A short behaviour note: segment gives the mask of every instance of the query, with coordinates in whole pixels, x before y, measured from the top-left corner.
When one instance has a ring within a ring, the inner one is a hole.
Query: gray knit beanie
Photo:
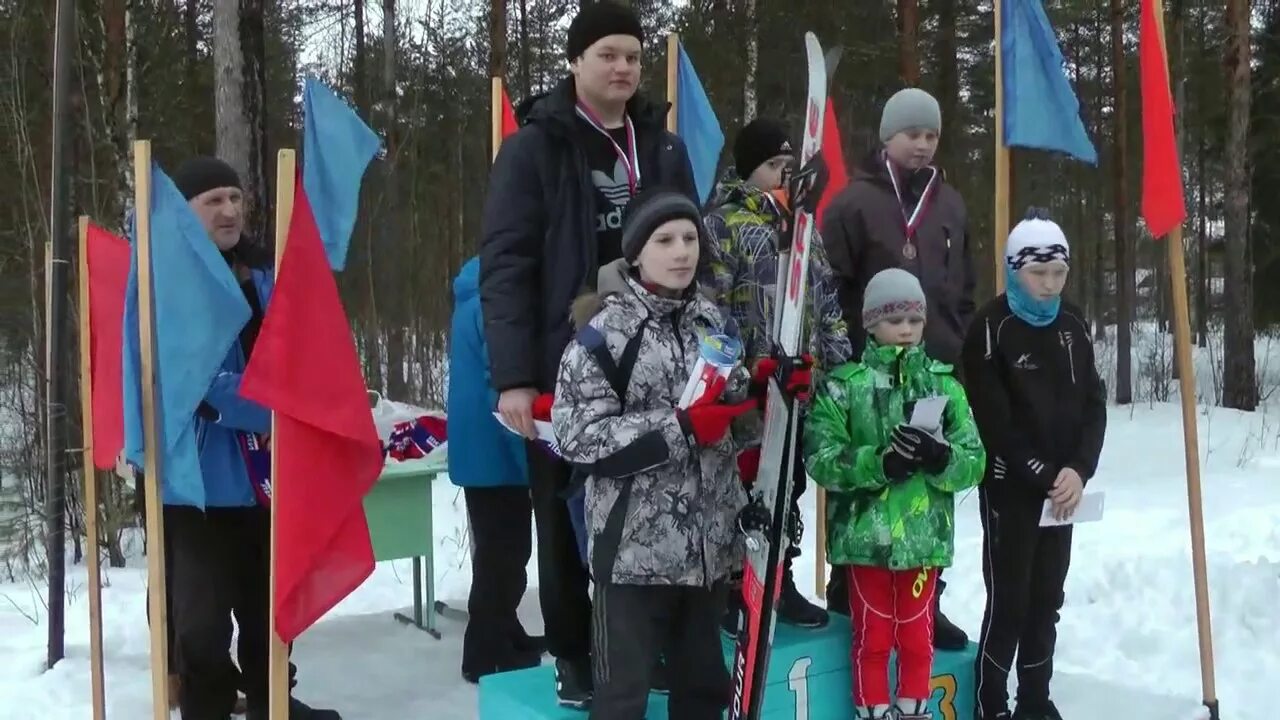
[[[864,329],[870,329],[879,322],[888,318],[901,316],[925,318],[927,306],[925,294],[916,276],[905,270],[898,268],[889,268],[878,273],[868,282],[863,297],[862,324]]]
[[[683,193],[670,188],[654,187],[642,191],[630,200],[624,211],[621,244],[622,253],[628,263],[634,264],[655,230],[668,221],[684,218],[691,221],[699,231],[701,241],[702,219],[698,206]]]
[[[887,142],[899,132],[916,128],[929,129],[941,133],[941,111],[937,100],[926,91],[916,88],[907,88],[898,92],[889,99],[883,110],[880,129],[881,142]]]

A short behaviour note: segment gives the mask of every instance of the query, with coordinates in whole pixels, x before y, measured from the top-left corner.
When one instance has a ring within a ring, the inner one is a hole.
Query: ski
[[[756,531],[748,534],[742,588],[745,616],[737,635],[733,666],[734,692],[729,715],[730,720],[758,720],[761,716],[769,660],[776,622],[776,606],[782,582],[782,563],[791,535],[787,532],[795,453],[799,442],[794,398],[783,392],[776,377],[769,381],[759,471],[753,491],[772,513],[772,522],[763,538]],[[772,337],[775,346],[788,356],[800,355],[810,246],[815,218],[797,206],[790,238],[779,239],[784,245],[779,250]],[[808,72],[808,92],[800,166],[807,164],[820,150],[827,94],[827,68],[821,45],[813,32],[804,34]]]

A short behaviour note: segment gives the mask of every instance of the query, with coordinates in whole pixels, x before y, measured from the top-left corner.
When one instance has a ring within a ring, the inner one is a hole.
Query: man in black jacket
[[[1084,486],[1097,469],[1106,427],[1106,390],[1097,372],[1089,328],[1080,310],[1060,298],[1068,274],[1069,246],[1060,228],[1038,211],[1011,231],[1005,251],[1006,293],[989,302],[974,319],[963,346],[966,389],[988,457],[987,473],[979,491],[984,539],[983,572],[988,595],[976,661],[977,719],[1062,720],[1049,695],[1058,618],[1070,557],[1072,525],[1041,527],[1042,508],[1049,503],[1057,520],[1068,519],[1081,501]],[[1007,684],[1016,653],[1018,686],[1016,711],[1009,715]]]
[[[594,284],[599,267],[621,257],[621,211],[641,186],[675,186],[697,202],[690,160],[681,139],[663,129],[668,106],[636,97],[640,74],[643,32],[637,16],[629,9],[607,1],[586,5],[569,26],[567,51],[572,73],[547,94],[524,101],[517,112],[523,127],[502,144],[490,176],[480,248],[480,293],[493,387],[499,392],[498,410],[507,424],[533,439],[532,403],[538,393],[553,392],[560,358],[571,336],[570,308],[574,298]],[[557,693],[562,704],[583,708],[591,696],[589,575],[580,561],[564,492],[569,483],[570,467],[531,445],[529,455],[530,483],[537,530],[540,597],[549,652],[556,657]]]

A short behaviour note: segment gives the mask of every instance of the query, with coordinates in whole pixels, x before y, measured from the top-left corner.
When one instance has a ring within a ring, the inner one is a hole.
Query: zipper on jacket
[[[1071,380],[1073,385],[1077,384],[1076,376],[1074,368],[1074,355],[1071,341],[1068,335],[1061,331],[1059,333],[1060,343],[1064,349],[1068,358]]]
[[[681,335],[679,324],[681,308],[677,308],[671,312],[668,318],[679,350],[680,364],[684,362],[685,349]]]
[[[590,165],[585,151],[576,138],[570,138],[570,144],[573,148],[575,174],[579,180],[579,188],[583,193],[583,212],[585,249],[587,260],[583,282],[583,286],[595,291],[598,287],[597,270],[599,266],[599,241],[596,230],[597,214],[595,204],[595,195],[596,189],[590,179]]]

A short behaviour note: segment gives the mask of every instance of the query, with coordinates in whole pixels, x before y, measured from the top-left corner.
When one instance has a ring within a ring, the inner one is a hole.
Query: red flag
[[[501,137],[504,139],[515,133],[520,128],[511,102],[504,86],[502,90],[502,104]]]
[[[1154,0],[1141,0],[1140,33],[1140,71],[1144,146],[1142,197],[1141,212],[1150,232],[1156,238],[1163,237],[1183,222],[1186,216],[1181,170],[1174,127],[1175,110],[1171,93],[1166,55],[1160,28],[1162,18],[1158,16]]]
[[[824,116],[822,146],[820,151],[828,170],[828,183],[819,201],[815,214],[818,227],[821,228],[826,207],[849,183],[848,174],[843,152],[843,148],[832,99],[828,97]]]
[[[272,441],[276,464],[272,496],[277,537],[275,570],[276,590],[274,611],[280,640],[290,643],[372,574],[374,557],[362,500],[376,481],[383,466],[382,447],[373,422],[357,352],[306,191],[299,177],[285,249],[277,273],[275,289],[241,385],[241,395],[276,410],[276,433]]]
[[[87,267],[92,421],[94,438],[93,459],[95,467],[106,470],[113,468],[124,443],[122,388],[122,335],[124,310],[130,263],[130,248],[127,241],[89,223],[87,234]]]

